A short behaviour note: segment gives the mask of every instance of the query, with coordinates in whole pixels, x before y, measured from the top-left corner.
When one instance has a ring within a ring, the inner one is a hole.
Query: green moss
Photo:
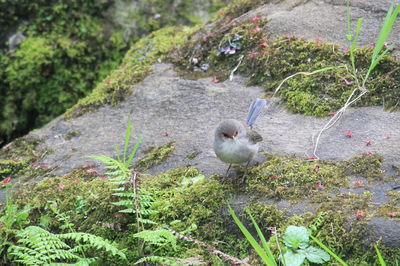
[[[172,226],[175,230],[180,231],[185,230],[193,224],[197,225],[197,229],[191,233],[193,237],[205,241],[211,241],[217,248],[225,251],[243,255],[249,244],[242,240],[238,240],[237,236],[227,231],[221,214],[226,205],[233,190],[231,186],[220,184],[217,180],[209,179],[205,179],[197,169],[191,167],[174,169],[151,178],[143,179],[142,186],[153,194],[155,199],[156,209],[158,213],[154,219],[164,224],[172,224],[170,223],[177,220],[180,222],[174,222]],[[212,242],[219,238],[218,243]]]
[[[188,159],[192,160],[198,156],[199,154],[199,152],[193,152],[188,155],[187,156]]]
[[[267,160],[262,164],[249,170],[249,175],[247,183],[246,191],[251,194],[255,193],[264,197],[273,197],[277,199],[287,199],[298,200],[302,198],[309,198],[316,194],[320,194],[321,190],[317,185],[321,185],[324,187],[323,191],[327,191],[346,185],[348,181],[341,173],[340,163],[325,161],[308,161],[304,159],[300,159],[295,157],[286,157],[270,154],[266,154]]]
[[[280,210],[274,205],[270,205],[259,203],[252,203],[247,207],[250,212],[255,219],[257,223],[257,224],[262,225],[262,229],[266,230],[269,227],[279,227],[287,220],[286,211],[284,210]]]
[[[221,81],[227,79],[231,71],[241,62],[235,74],[241,74],[249,77],[249,85],[263,85],[267,94],[271,95],[286,78],[293,76],[285,81],[280,88],[278,94],[290,110],[307,115],[326,116],[331,112],[339,109],[345,102],[353,90],[357,88],[354,77],[347,69],[351,69],[348,54],[342,51],[342,47],[318,41],[306,41],[290,36],[285,36],[272,41],[268,41],[268,36],[257,30],[257,27],[265,32],[268,25],[265,21],[242,21],[238,23],[227,24],[223,20],[214,22],[214,27],[207,33],[199,31],[183,46],[175,58],[175,63],[179,72],[185,77],[196,79],[212,75]],[[400,75],[396,70],[400,64],[391,56],[385,56],[381,62],[371,74],[366,86],[369,92],[360,99],[355,105],[359,106],[384,105],[386,109],[394,110],[399,104],[400,91],[398,82]],[[367,71],[372,53],[369,48],[358,48],[354,54],[358,72],[357,76],[360,81]],[[234,54],[220,53],[222,48],[227,47],[232,43],[236,34],[243,37],[235,43],[241,44]],[[204,64],[210,64],[209,70],[205,71],[198,70]],[[314,71],[323,69],[329,67],[335,68],[310,75]]]
[[[78,168],[66,175],[61,177],[46,178],[36,184],[26,184],[16,195],[16,202],[21,205],[29,205],[35,207],[30,216],[31,224],[38,224],[42,215],[47,215],[51,217],[48,227],[59,232],[59,228],[62,224],[49,209],[49,204],[55,204],[58,210],[68,216],[71,222],[75,224],[76,231],[89,231],[96,226],[109,226],[109,229],[114,228],[121,228],[121,224],[126,225],[127,221],[122,214],[118,213],[118,207],[111,204],[113,199],[112,192],[112,186],[105,180],[95,178],[90,174],[86,172],[86,169]]]
[[[122,100],[133,91],[130,91],[134,85],[143,80],[146,76],[150,74],[152,70],[152,66],[158,59],[163,60],[167,53],[181,45],[185,42],[187,37],[194,29],[183,27],[168,27],[152,33],[150,35],[143,38],[133,45],[126,54],[119,69],[115,70],[102,82],[96,86],[90,95],[82,99],[66,113],[67,117],[78,116],[86,112],[94,109],[104,104],[116,104]]]
[[[361,154],[351,158],[345,162],[343,168],[344,174],[348,175],[361,176],[366,178],[370,180],[383,180],[384,176],[383,175],[384,171],[382,169],[382,164],[384,159],[383,156],[376,154],[368,154],[364,153],[366,154]]]
[[[157,147],[151,149],[145,157],[137,161],[134,165],[137,168],[141,170],[139,171],[144,171],[166,160],[171,153],[175,150],[175,142],[173,141],[164,145]]]
[[[69,133],[64,134],[64,138],[67,140],[69,140],[79,135],[79,131],[75,130],[72,130],[68,132]]]
[[[45,153],[52,152],[49,150],[41,150],[37,148],[41,141],[40,139],[31,137],[23,137],[15,140],[10,144],[4,147],[0,151],[0,178],[1,180],[7,177],[11,177],[13,179],[22,178],[23,180],[30,179],[41,176],[50,170],[47,166],[35,164]]]

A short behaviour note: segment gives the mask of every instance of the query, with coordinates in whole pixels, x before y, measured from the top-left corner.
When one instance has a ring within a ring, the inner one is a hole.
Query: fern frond
[[[107,240],[97,236],[85,233],[77,232],[75,233],[69,233],[57,235],[62,239],[66,239],[73,240],[78,243],[82,242],[81,241],[89,243],[91,246],[96,248],[97,249],[103,249],[115,256],[116,255],[120,256],[122,259],[126,259],[126,255],[122,252],[120,250]]]
[[[154,265],[158,262],[163,264],[166,265],[176,265],[176,260],[171,259],[169,258],[157,256],[147,256],[149,257],[144,257],[135,262],[135,265],[145,262],[150,262],[154,263]]]
[[[164,245],[165,244],[169,244],[175,249],[176,247],[177,237],[169,231],[165,229],[158,229],[156,230],[144,230],[133,235],[136,238],[140,238],[144,240],[146,242],[153,245],[160,246]]]

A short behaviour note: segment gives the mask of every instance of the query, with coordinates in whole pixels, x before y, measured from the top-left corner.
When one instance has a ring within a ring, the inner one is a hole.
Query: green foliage
[[[166,229],[157,229],[155,230],[144,230],[135,234],[134,235],[135,238],[140,238],[144,240],[147,244],[152,245],[159,247],[160,247],[164,245],[170,245],[175,251],[177,247],[177,237]]]
[[[249,170],[249,174],[253,177],[247,181],[246,191],[252,194],[258,193],[262,196],[297,200],[301,197],[310,197],[315,193],[320,192],[316,184],[323,184],[326,190],[345,185],[348,181],[344,177],[341,171],[342,167],[339,163],[327,161],[305,161],[304,159],[293,157],[283,157],[272,154],[266,154],[268,160],[262,164]]]
[[[366,178],[370,180],[383,180],[384,177],[382,167],[384,158],[380,155],[376,154],[370,154],[364,153],[353,157],[344,162],[343,171],[346,175],[351,176],[351,175],[356,176],[361,176]]]
[[[253,247],[262,260],[266,265],[271,266],[277,265],[276,261],[263,235],[257,224],[254,219],[251,215],[252,214],[248,213],[249,214],[254,225],[257,231],[258,235],[261,239],[263,244],[262,248],[258,243],[243,224],[242,223],[236,215],[230,205],[228,205],[230,215],[231,215],[235,222],[238,226],[243,234],[244,234],[246,238]]]
[[[305,260],[314,263],[320,264],[330,261],[330,255],[321,249],[310,246],[309,232],[305,227],[299,226],[288,226],[285,231],[283,238],[283,242],[287,249],[283,256],[284,261],[288,265],[298,266],[302,265]]]
[[[164,145],[151,149],[145,157],[137,161],[137,162],[133,165],[139,169],[139,170],[144,171],[150,168],[155,165],[159,164],[167,159],[170,154],[175,150],[175,142],[173,141]]]
[[[26,265],[36,265],[51,264],[56,262],[73,263],[84,265],[88,265],[96,261],[96,257],[88,257],[84,255],[89,249],[96,250],[103,250],[113,256],[118,256],[122,259],[126,259],[125,254],[109,242],[100,237],[85,233],[54,234],[46,230],[36,226],[30,226],[17,232],[16,236],[18,245],[11,245],[7,252],[14,262],[22,263]],[[67,240],[76,244],[73,246],[64,242]]]
[[[29,24],[21,23],[19,28],[27,37],[13,53],[5,54],[1,52],[0,65],[4,67],[0,73],[2,79],[0,93],[3,102],[0,108],[0,139],[7,141],[24,133],[28,130],[42,125],[72,106],[80,98],[88,94],[92,87],[120,63],[124,52],[127,48],[127,43],[123,42],[121,32],[117,30],[112,34],[104,32],[107,26],[102,20],[102,11],[110,5],[113,1],[88,1],[82,4],[77,1],[71,1],[67,4],[51,0],[41,0],[40,3],[27,1],[18,1],[9,0],[0,2],[0,6],[6,6],[1,10],[8,10],[0,20],[0,25],[5,29],[20,24],[22,18],[29,20]],[[10,21],[14,21],[10,26]]]
[[[6,191],[5,195],[6,201],[6,205],[4,210],[4,214],[0,218],[0,241],[1,239],[0,246],[0,254],[2,254],[5,247],[11,244],[10,240],[11,236],[15,234],[15,228],[21,228],[25,226],[25,225],[29,223],[28,216],[29,218],[29,213],[32,208],[30,206],[26,206],[21,210],[19,210],[19,206],[12,201],[11,193],[9,189],[10,184],[6,183]]]
[[[269,26],[264,22],[241,21],[240,26],[229,24],[222,20],[215,22],[213,28],[209,29],[210,34],[199,32],[186,43],[174,57],[175,63],[184,76],[192,78],[200,78],[212,75],[221,80],[227,79],[231,71],[242,61],[236,72],[249,77],[249,85],[264,85],[267,93],[272,95],[281,83],[285,81],[279,89],[279,95],[289,110],[307,115],[326,116],[331,112],[337,110],[343,106],[352,92],[359,84],[358,80],[364,81],[368,76],[367,93],[354,104],[359,106],[384,105],[388,110],[395,109],[399,106],[400,91],[399,86],[400,73],[393,71],[399,67],[399,62],[386,51],[378,54],[370,48],[356,48],[354,44],[348,53],[337,45],[325,43],[319,40],[313,41],[305,41],[292,36],[285,36],[266,42],[268,35],[253,30],[257,27],[263,29]],[[244,37],[240,40],[241,47],[235,54],[227,55],[219,54],[221,47],[236,34],[239,34]],[[211,67],[206,71],[192,71],[206,62]],[[374,71],[369,70],[374,57],[379,57],[379,64],[374,65]],[[347,70],[353,68],[348,65],[352,62],[357,62],[357,73]],[[267,47],[259,46],[263,42],[267,43]],[[196,59],[194,64],[192,58]],[[322,73],[320,69],[325,69]]]

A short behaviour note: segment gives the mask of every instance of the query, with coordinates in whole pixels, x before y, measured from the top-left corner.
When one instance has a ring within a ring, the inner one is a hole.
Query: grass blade
[[[251,214],[250,211],[246,210],[246,211],[250,218],[253,224],[256,229],[258,235],[261,240],[262,244],[267,255],[272,261],[274,266],[276,266],[277,265],[273,255],[265,238],[262,232],[259,227],[254,218]]]
[[[270,259],[263,248],[260,246],[247,229],[241,222],[238,218],[233,210],[230,205],[228,205],[229,211],[235,222],[246,238],[253,247],[257,253],[266,265],[271,266],[275,265],[274,263],[275,261]]]
[[[376,251],[378,258],[379,261],[381,266],[386,266],[386,264],[377,246],[378,245],[374,245],[374,247]]]
[[[310,238],[314,240],[318,245],[328,253],[334,258],[342,265],[345,266],[350,266],[345,262],[339,257],[331,250],[320,241],[316,238],[311,235],[310,234]]]
[[[364,83],[367,78],[368,78],[370,73],[376,66],[382,58],[382,53],[380,56],[379,54],[384,47],[386,42],[393,27],[393,25],[397,17],[400,10],[400,5],[397,5],[395,10],[393,12],[394,6],[393,2],[388,11],[383,23],[382,27],[378,36],[377,42],[373,51],[373,53],[370,66],[366,75],[364,79]],[[387,53],[387,50],[383,51],[383,55]]]
[[[124,150],[123,153],[123,163],[126,163],[126,158],[127,150],[129,145],[129,141],[131,136],[131,127],[132,123],[130,118],[128,118],[128,123],[125,134]]]
[[[143,138],[143,134],[139,136],[138,140],[137,140],[133,149],[129,156],[128,161],[126,163],[127,166],[129,167],[134,157],[135,156],[138,149],[139,148]]]

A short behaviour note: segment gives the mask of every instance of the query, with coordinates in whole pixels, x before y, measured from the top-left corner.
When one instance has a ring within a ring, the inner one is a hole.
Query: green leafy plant
[[[347,17],[347,39],[349,42],[350,59],[352,68],[351,74],[355,81],[357,86],[348,97],[345,103],[332,117],[323,127],[318,134],[315,141],[313,155],[318,159],[317,152],[318,144],[322,133],[333,126],[338,121],[349,106],[360,100],[360,98],[368,92],[368,88],[366,87],[366,83],[371,73],[383,58],[394,46],[390,46],[386,47],[387,40],[400,10],[400,4],[396,5],[396,6],[392,3],[384,20],[373,51],[369,67],[366,74],[362,76],[361,82],[360,80],[355,61],[355,52],[356,46],[363,21],[360,17],[357,22],[354,37],[351,33],[350,18],[349,2],[348,0]]]
[[[269,266],[276,266],[277,264],[273,254],[272,253],[266,240],[260,229],[252,216],[250,212],[248,212],[249,215],[253,223],[262,242],[262,246],[259,245],[255,238],[254,238],[243,224],[236,215],[230,205],[228,205],[229,212],[233,218],[235,222],[246,238],[253,247],[264,263]]]
[[[1,183],[5,185],[6,189],[5,198],[6,196],[6,205],[4,210],[4,214],[0,218],[0,240],[1,238],[0,245],[0,255],[4,251],[7,246],[11,245],[10,239],[15,233],[16,228],[21,228],[29,223],[28,216],[29,218],[29,213],[32,208],[29,206],[24,207],[22,210],[19,210],[17,205],[13,203],[10,190],[10,184],[11,178],[7,177],[9,178],[4,179]]]
[[[150,193],[144,189],[140,188],[139,179],[139,173],[131,168],[133,159],[139,147],[143,137],[141,135],[129,155],[128,150],[131,137],[132,122],[129,118],[125,133],[124,144],[122,154],[120,148],[116,145],[117,160],[107,156],[89,156],[89,157],[100,161],[106,165],[105,167],[108,171],[105,173],[111,178],[107,181],[115,186],[113,195],[120,199],[112,204],[122,207],[118,212],[135,214],[136,232],[133,237],[139,239],[138,244],[138,248],[139,254],[142,258],[137,261],[137,264],[145,262],[155,262],[170,263],[173,261],[165,257],[155,256],[145,256],[144,249],[144,245],[155,246],[159,248],[165,245],[169,245],[176,246],[176,237],[166,230],[162,229],[146,230],[146,225],[158,225],[149,217],[156,212],[153,208],[154,200]],[[156,250],[151,253],[156,253]]]
[[[310,245],[309,233],[306,227],[300,226],[291,226],[293,225],[287,227],[283,236],[283,242],[286,248],[286,252],[282,255],[287,265],[294,266],[300,266],[306,261],[313,263],[321,264],[330,261],[330,255],[320,248],[316,248]]]
[[[101,250],[113,256],[118,256],[125,261],[126,257],[124,253],[108,241],[100,237],[85,233],[78,233],[54,234],[42,228],[35,226],[30,226],[18,231],[16,235],[18,245],[13,245],[8,248],[8,254],[14,262],[22,263],[26,265],[45,265],[63,262],[64,263],[74,263],[78,265],[88,265],[97,261],[97,257],[87,257],[84,255],[97,250]]]

